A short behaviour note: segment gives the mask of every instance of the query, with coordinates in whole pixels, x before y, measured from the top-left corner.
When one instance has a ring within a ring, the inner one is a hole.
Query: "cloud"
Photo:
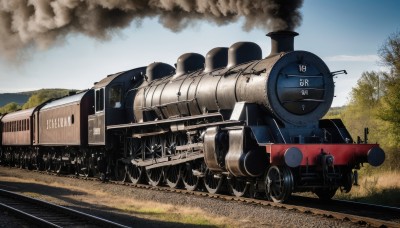
[[[335,55],[337,56],[333,56],[325,57],[324,59],[325,61],[336,62],[341,62],[339,61],[348,62],[376,62],[380,60],[379,56],[375,55]]]

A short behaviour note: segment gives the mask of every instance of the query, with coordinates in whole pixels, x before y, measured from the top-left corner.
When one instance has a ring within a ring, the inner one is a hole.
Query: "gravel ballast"
[[[100,216],[125,225],[137,227],[224,227],[341,227],[358,227],[350,222],[309,214],[266,206],[261,206],[232,201],[168,192],[137,188],[106,183],[54,176],[12,168],[0,167],[0,188],[23,193],[30,196],[77,209]],[[206,222],[200,225],[192,220],[201,220],[202,216]],[[169,212],[172,219],[165,219],[166,214],[168,218]]]

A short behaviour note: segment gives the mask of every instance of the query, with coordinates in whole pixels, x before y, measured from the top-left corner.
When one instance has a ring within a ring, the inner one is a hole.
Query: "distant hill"
[[[2,107],[7,104],[13,102],[14,102],[20,105],[20,106],[24,105],[33,94],[40,92],[50,93],[59,92],[63,93],[68,94],[68,91],[76,91],[78,90],[61,89],[55,88],[57,89],[42,89],[38,90],[21,92],[11,93],[0,93],[0,107]]]
[[[22,106],[22,105],[26,103],[33,92],[32,93],[28,92],[22,92],[20,93],[6,93],[0,94],[0,107],[1,107],[9,103],[14,102]]]

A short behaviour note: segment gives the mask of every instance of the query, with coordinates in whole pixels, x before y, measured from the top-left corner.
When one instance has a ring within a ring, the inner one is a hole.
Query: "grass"
[[[169,204],[163,204],[155,202],[149,201],[142,201],[135,199],[122,199],[121,203],[117,201],[107,203],[108,205],[123,211],[127,213],[132,214],[139,217],[149,218],[161,221],[172,222],[177,222],[185,224],[197,225],[206,226],[227,227],[225,219],[219,218],[214,218],[202,211],[201,209],[189,207],[177,206]]]
[[[398,207],[400,207],[400,171],[387,171],[383,172],[369,173],[364,173],[359,179],[359,186],[353,186],[352,190],[348,193],[341,193],[338,191],[335,197],[338,199],[350,200],[360,202],[370,203]]]
[[[96,205],[101,208],[112,208],[123,213],[132,215],[139,218],[183,224],[190,226],[217,227],[237,227],[236,223],[224,217],[217,217],[207,213],[199,208],[155,202],[156,201],[148,201],[132,198],[128,199],[122,195],[120,196],[102,190],[86,189],[78,186],[68,185],[61,180],[56,182],[51,182],[34,179],[24,179],[16,177],[2,177],[2,180],[7,181],[25,183],[34,183],[63,189],[67,189],[79,193],[79,194],[64,193],[60,192],[59,196],[46,196],[29,191],[23,192],[23,194],[36,198],[59,204],[61,198],[68,198],[86,203],[90,205]]]

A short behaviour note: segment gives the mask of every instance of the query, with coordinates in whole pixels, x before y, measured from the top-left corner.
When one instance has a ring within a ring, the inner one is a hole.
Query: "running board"
[[[133,160],[130,162],[135,165],[140,167],[144,167],[147,169],[151,169],[166,166],[176,165],[179,164],[205,157],[204,156],[203,153],[196,153],[192,154],[187,156],[188,157],[182,158],[183,154],[179,155],[162,158],[156,160],[150,159],[152,160],[139,161]]]

